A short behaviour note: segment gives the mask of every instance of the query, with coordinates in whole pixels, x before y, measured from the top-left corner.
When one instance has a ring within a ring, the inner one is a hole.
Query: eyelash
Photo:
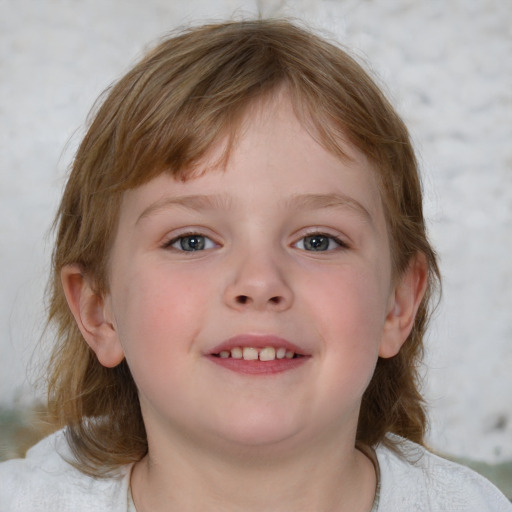
[[[304,242],[305,239],[311,239],[316,237],[321,238],[325,238],[336,243],[338,247],[333,248],[324,250],[317,250],[319,251],[311,250],[306,252],[331,252],[331,251],[348,249],[349,247],[347,243],[338,237],[334,236],[334,235],[322,232],[312,232],[306,234],[300,238],[296,243],[295,241],[294,247],[298,246],[299,242]],[[305,248],[300,250],[306,250]]]
[[[196,237],[197,238],[201,238],[209,242],[214,245],[217,245],[211,238],[203,234],[196,232],[190,232],[188,233],[184,233],[167,241],[162,244],[162,249],[168,249],[175,250],[181,252],[197,252],[209,249],[213,247],[209,247],[198,249],[193,249],[188,251],[182,248],[180,249],[173,247],[173,245],[184,239]]]
[[[293,247],[298,248],[307,252],[328,252],[336,250],[341,250],[349,248],[348,244],[339,238],[333,235],[321,232],[311,232],[301,237],[298,241],[293,244]],[[170,249],[182,252],[198,252],[214,248],[210,246],[205,248],[205,245],[217,245],[209,236],[196,232],[190,232],[188,233],[184,233],[167,241],[162,244],[162,249]],[[307,250],[304,246],[304,241],[307,239],[312,239],[316,237],[319,238],[324,238],[328,240],[328,245],[326,249],[314,250],[316,249]],[[188,250],[183,248],[183,241],[181,244],[181,249],[172,246],[188,238],[190,239],[194,237],[203,239],[203,247]],[[338,245],[334,248],[329,248],[331,241]],[[303,248],[299,248],[298,246],[301,241],[303,245]]]

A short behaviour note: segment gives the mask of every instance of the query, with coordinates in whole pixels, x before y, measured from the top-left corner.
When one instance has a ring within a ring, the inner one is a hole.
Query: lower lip
[[[237,373],[255,375],[268,375],[281,373],[292,370],[301,366],[310,358],[305,356],[289,359],[277,359],[270,361],[249,360],[229,358],[222,358],[214,356],[208,356],[209,360],[222,367]]]

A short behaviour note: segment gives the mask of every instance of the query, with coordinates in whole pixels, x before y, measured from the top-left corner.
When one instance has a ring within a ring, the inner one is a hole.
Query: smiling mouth
[[[310,355],[304,354],[298,346],[278,336],[266,335],[256,335],[248,334],[233,337],[213,349],[207,356],[209,360],[226,369],[237,373],[249,375],[262,375],[280,374],[302,366],[305,362],[311,359]]]
[[[249,347],[234,347],[229,350],[222,350],[212,356],[222,359],[231,359],[249,361],[265,361],[286,360],[299,358],[304,356],[284,347],[276,347],[268,346],[263,348]]]

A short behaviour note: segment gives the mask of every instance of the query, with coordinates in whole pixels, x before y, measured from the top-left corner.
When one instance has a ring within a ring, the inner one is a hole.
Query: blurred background
[[[73,154],[84,131],[87,113],[100,93],[127,70],[160,37],[179,26],[205,21],[260,16],[286,16],[303,20],[324,35],[340,42],[372,73],[408,124],[421,162],[430,235],[439,253],[445,292],[428,337],[424,387],[429,405],[431,422],[429,441],[434,449],[478,467],[506,488],[506,471],[512,476],[512,2],[505,0],[133,0],[0,0],[0,429],[0,459],[19,454],[19,430],[30,431],[36,399],[44,395],[37,379],[50,339],[40,344],[45,318],[44,293],[52,243],[49,229]]]

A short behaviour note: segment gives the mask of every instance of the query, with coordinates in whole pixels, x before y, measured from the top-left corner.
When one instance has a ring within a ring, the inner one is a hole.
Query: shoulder
[[[486,512],[512,512],[512,505],[498,489],[483,477],[468,468],[446,460],[429,452],[422,447],[407,440],[398,439],[401,453],[397,453],[381,445],[376,448],[381,474],[381,485],[380,510],[406,511],[413,510],[418,512],[443,511]]]
[[[13,459],[0,464],[0,511],[5,512],[23,512],[31,510],[59,512],[77,512],[93,510],[100,512],[107,511],[111,512],[126,510],[130,467],[123,467],[116,478],[93,478],[82,473],[67,461],[74,459],[62,430],[43,440],[30,449],[24,459]]]

